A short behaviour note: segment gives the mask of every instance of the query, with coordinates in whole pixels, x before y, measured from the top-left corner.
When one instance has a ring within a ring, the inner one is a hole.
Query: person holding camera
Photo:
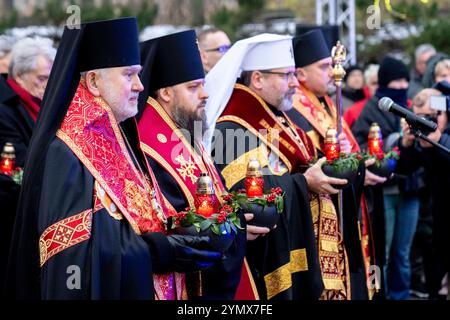
[[[446,231],[450,226],[450,218],[448,214],[446,199],[446,187],[450,181],[450,172],[448,168],[450,156],[427,142],[416,138],[408,125],[405,121],[402,125],[403,138],[399,141],[401,157],[397,165],[397,172],[406,174],[414,171],[422,165],[425,169],[425,184],[430,195],[429,208],[430,215],[428,220],[432,227],[431,243],[424,252],[424,257],[426,284],[431,299],[437,299],[442,278],[449,269],[448,248],[450,237]],[[428,88],[419,92],[413,100],[413,108],[414,113],[438,124],[438,129],[434,132],[429,133],[428,137],[433,140],[449,147],[450,143],[448,132],[448,113],[433,109],[432,97],[442,96],[441,92],[435,89]]]

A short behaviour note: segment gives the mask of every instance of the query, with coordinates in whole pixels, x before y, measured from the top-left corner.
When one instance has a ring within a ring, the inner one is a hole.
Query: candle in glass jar
[[[214,195],[196,195],[195,205],[196,209],[196,213],[207,218],[208,217],[215,213],[216,209],[215,210],[216,204],[216,200]]]
[[[196,195],[194,200],[194,204],[196,209],[196,213],[205,217],[209,217],[217,211],[219,203],[217,198],[215,194],[212,180],[207,173],[201,173],[196,186]]]
[[[262,177],[246,177],[245,185],[247,196],[248,198],[261,197],[263,196],[264,185],[264,181]]]
[[[377,123],[373,123],[370,128],[369,132],[368,141],[368,145],[369,153],[376,156],[383,153],[383,143],[381,130],[378,124]]]
[[[0,169],[3,174],[12,176],[15,168],[15,151],[13,145],[10,143],[6,143],[4,147],[3,151],[1,154],[1,158]]]
[[[324,141],[324,152],[326,157],[328,161],[331,161],[339,158],[340,150],[340,146],[337,137],[337,130],[333,128],[328,128]]]
[[[247,172],[246,176],[245,185],[246,193],[248,198],[262,197],[264,193],[264,180],[262,174],[260,163],[257,159],[253,158],[249,162],[247,166]]]

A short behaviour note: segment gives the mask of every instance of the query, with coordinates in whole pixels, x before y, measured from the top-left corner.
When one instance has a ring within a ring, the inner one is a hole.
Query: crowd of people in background
[[[373,232],[375,241],[372,245],[378,252],[373,256],[362,254],[361,264],[376,257],[383,273],[383,297],[394,300],[404,300],[414,298],[445,299],[448,293],[450,261],[448,250],[450,243],[450,214],[446,199],[450,182],[450,156],[414,136],[410,127],[397,116],[380,110],[378,103],[381,98],[387,97],[418,115],[437,123],[438,130],[426,134],[434,141],[449,147],[450,125],[448,121],[450,100],[450,54],[436,51],[432,44],[421,44],[415,51],[414,62],[409,70],[403,62],[390,55],[380,57],[377,64],[347,66],[342,89],[343,117],[350,130],[344,138],[353,150],[366,150],[370,125],[375,122],[380,126],[386,152],[398,147],[401,151],[396,171],[387,181],[372,177],[372,183],[362,182],[370,219],[382,221],[382,226]],[[14,145],[16,165],[23,168],[43,99],[47,101],[53,98],[45,91],[57,51],[50,39],[34,38],[15,39],[0,35],[0,149],[8,142]],[[276,74],[285,73],[287,83],[286,92],[293,92],[289,99],[301,99],[312,91],[324,108],[324,114],[330,113],[331,106],[326,106],[328,97],[335,102],[335,93],[331,81],[331,61],[329,53],[332,43],[324,54],[318,51],[310,60],[304,48],[294,51],[295,59],[289,64],[278,63],[257,69],[248,66],[252,64],[243,58],[236,70],[243,71],[239,82],[231,78],[229,98],[231,106],[240,85],[244,85],[263,97],[270,107],[277,105],[269,99],[274,89],[259,88],[264,78],[263,69]],[[216,73],[218,68],[224,68],[219,62],[229,53],[236,54],[235,59],[239,57],[226,33],[216,28],[207,28],[197,32],[199,55],[204,70],[195,70],[196,76],[183,78],[180,74],[195,72],[180,65],[174,65],[180,79],[164,81],[167,75],[160,73],[157,80],[141,79],[148,95],[153,97],[158,105],[171,105],[161,90],[206,77],[205,87],[215,89],[207,83],[216,81],[218,88],[227,80]],[[1,173],[0,178],[0,199],[4,217],[1,227],[1,255],[7,258],[11,245],[15,215],[19,202],[20,186]],[[261,263],[279,268],[287,258],[281,254],[272,260],[249,256],[250,266],[256,268],[258,293],[265,292],[260,296],[266,299],[276,295],[265,282],[271,274]],[[267,236],[270,250],[286,245],[287,254],[295,244],[280,244],[287,235],[300,229],[281,221],[273,238]],[[294,188],[299,178],[292,172],[283,171],[276,164],[278,172],[269,184],[274,187],[281,183]],[[347,298],[346,285],[337,288],[326,282],[322,298]],[[317,66],[323,69],[322,79],[326,79],[327,92],[314,91],[316,80],[311,80],[317,73],[313,70],[318,62],[323,63],[330,60],[329,64]],[[352,268],[352,252],[358,251],[345,242],[345,247],[338,250],[347,250],[351,261],[348,276],[355,284],[364,279],[357,267]],[[269,230],[253,229],[247,230],[248,247],[259,253],[258,242],[250,239],[264,236]],[[331,193],[318,186],[314,189],[307,173],[303,173],[310,191],[316,194],[318,203],[325,205],[328,200],[322,197],[324,193]],[[308,125],[292,116],[293,125],[307,132],[320,131],[311,120]],[[438,109],[432,97],[446,97],[446,110]],[[0,273],[2,283],[7,283],[6,259],[2,259]],[[226,167],[218,166],[229,190],[239,181],[229,184]],[[175,248],[190,246],[177,238],[167,241]],[[219,120],[218,128],[225,131],[228,127],[226,120]],[[295,299],[302,296],[294,292],[286,295],[286,299]],[[221,295],[205,285],[204,291],[212,290],[211,297]],[[271,110],[280,118],[284,109]],[[293,211],[297,204],[291,202],[287,209]],[[67,71],[59,60],[59,70]],[[246,216],[248,226],[251,226],[251,217]],[[156,61],[149,72],[157,70]],[[141,56],[142,66],[149,63]],[[85,73],[83,79],[89,84],[89,79]],[[316,144],[313,148],[320,154],[320,149]],[[258,40],[275,42],[281,39]],[[307,242],[304,238],[291,241]],[[215,147],[215,153],[225,152]],[[252,46],[248,42],[247,47],[250,53]],[[223,70],[234,67],[230,63]],[[209,100],[205,93],[201,100]],[[159,183],[164,180],[157,173]],[[217,276],[211,272],[211,281]],[[184,271],[183,266],[174,271]],[[315,240],[320,242],[320,233]],[[315,271],[310,264],[311,274]],[[203,150],[196,150],[201,156]],[[234,294],[227,292],[227,298]],[[164,52],[158,54],[172,56]],[[328,287],[331,293],[325,294]],[[370,293],[362,299],[371,297]],[[322,269],[322,278],[326,278]],[[256,54],[264,55],[263,51]]]

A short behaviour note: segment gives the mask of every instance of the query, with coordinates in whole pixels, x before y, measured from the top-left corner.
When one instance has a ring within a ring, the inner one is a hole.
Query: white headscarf
[[[292,44],[292,37],[266,33],[260,35],[238,41],[230,49],[209,72],[206,76],[205,88],[209,95],[206,107],[207,124],[209,128],[204,138],[204,143],[206,150],[211,151],[211,142],[216,122],[219,117],[225,108],[231,96],[235,84],[242,71],[265,70],[295,66]]]

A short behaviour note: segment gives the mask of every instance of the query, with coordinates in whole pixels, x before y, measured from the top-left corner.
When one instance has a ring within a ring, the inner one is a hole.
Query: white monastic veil
[[[289,67],[295,66],[294,58],[293,54],[291,36],[279,35],[266,33],[260,35],[238,41],[229,50],[210,71],[206,76],[205,88],[209,96],[206,106],[206,111],[208,130],[205,134],[203,142],[206,149],[211,153],[211,144],[216,122],[226,106],[232,93],[235,84],[242,71],[261,70]]]

